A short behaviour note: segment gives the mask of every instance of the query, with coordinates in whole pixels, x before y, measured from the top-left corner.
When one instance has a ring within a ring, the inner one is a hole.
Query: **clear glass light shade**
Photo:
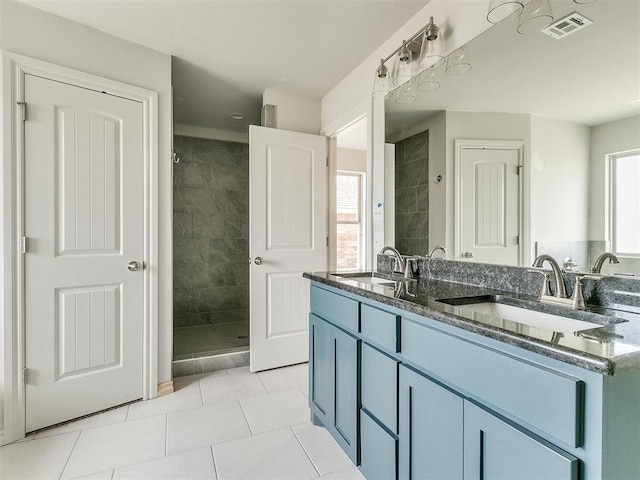
[[[433,17],[431,17],[429,22],[425,27],[422,38],[420,54],[418,60],[418,64],[420,68],[425,68],[433,66],[438,67],[444,62],[444,56],[442,50],[442,42],[439,28],[435,25]]]
[[[575,3],[580,4],[585,4],[594,2],[596,0],[573,0]]]
[[[408,104],[412,103],[416,101],[417,97],[415,90],[415,80],[413,79],[403,84],[398,88],[397,97],[395,101],[399,104]]]
[[[413,54],[408,48],[405,41],[403,41],[403,45],[396,55],[395,60],[392,78],[393,85],[401,85],[409,81],[413,77],[414,73],[413,69],[414,65],[413,60]]]
[[[488,21],[495,24],[508,22],[517,18],[523,11],[525,0],[491,0],[489,6],[487,17]]]
[[[384,62],[381,58],[381,62],[376,70],[374,80],[373,90],[373,94],[374,98],[383,97],[389,93],[391,89],[391,77],[389,73],[388,68],[384,64]]]
[[[469,72],[472,68],[472,67],[468,60],[467,55],[464,50],[460,48],[456,50],[449,55],[447,59],[447,64],[445,70],[446,74],[455,76],[459,75],[463,75]]]
[[[517,29],[518,33],[523,34],[530,34],[539,32],[550,25],[553,21],[553,17],[550,2],[550,0],[532,0],[526,4],[520,17]]]
[[[436,90],[440,88],[440,83],[434,79],[436,71],[434,67],[430,67],[420,74],[417,88],[421,91],[427,92]]]

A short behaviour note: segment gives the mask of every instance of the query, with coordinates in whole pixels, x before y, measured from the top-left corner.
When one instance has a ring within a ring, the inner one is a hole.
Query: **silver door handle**
[[[258,256],[254,259],[254,263],[257,265],[261,265],[263,262],[263,258]]]
[[[463,254],[462,252],[462,257],[465,258],[473,258],[473,254],[470,252],[464,252]]]
[[[128,263],[127,267],[129,271],[136,271],[140,269],[142,265],[138,262],[136,261],[132,261]]]

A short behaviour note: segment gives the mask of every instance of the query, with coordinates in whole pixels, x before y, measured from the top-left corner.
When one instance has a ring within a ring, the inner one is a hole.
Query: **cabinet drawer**
[[[311,291],[311,311],[321,317],[337,325],[358,333],[359,314],[358,309],[358,301],[343,296],[323,289],[318,287],[312,286]]]
[[[400,316],[385,311],[362,303],[361,308],[361,333],[374,343],[376,343],[393,352],[399,352],[399,341]]]
[[[366,479],[371,480],[377,479],[384,480],[392,480],[397,478],[397,439],[387,432],[370,417],[362,409],[360,414],[361,430],[361,458],[360,469]]]
[[[394,360],[363,342],[361,356],[361,402],[363,407],[394,433],[397,433],[397,407],[398,363]]]
[[[422,369],[450,384],[456,389],[478,398],[495,409],[513,416],[573,447],[582,446],[583,424],[584,383],[579,379],[526,362],[494,350],[467,341],[411,321],[402,319],[402,356]]]

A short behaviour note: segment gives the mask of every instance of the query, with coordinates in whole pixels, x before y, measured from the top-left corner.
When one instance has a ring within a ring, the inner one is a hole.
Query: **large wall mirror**
[[[394,179],[387,182],[384,190],[394,189],[394,208],[387,203],[386,217],[394,224],[395,246],[404,254],[424,255],[437,245],[446,246],[448,259],[527,266],[540,253],[548,253],[569,270],[588,272],[600,254],[610,250],[618,256],[620,264],[604,263],[601,273],[640,276],[640,3],[636,0],[600,0],[584,4],[566,0],[551,0],[555,21],[577,12],[593,23],[557,39],[540,32],[528,35],[517,34],[517,21],[494,26],[452,54],[468,67],[453,69],[453,57],[415,76],[405,87],[389,94],[385,102],[386,162],[394,164]]]

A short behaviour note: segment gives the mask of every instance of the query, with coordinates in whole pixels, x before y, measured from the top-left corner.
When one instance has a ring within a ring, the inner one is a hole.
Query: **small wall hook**
[[[442,179],[443,179],[442,175],[438,174],[440,175],[437,175],[435,180],[433,182],[434,184],[438,184],[441,183]]]

